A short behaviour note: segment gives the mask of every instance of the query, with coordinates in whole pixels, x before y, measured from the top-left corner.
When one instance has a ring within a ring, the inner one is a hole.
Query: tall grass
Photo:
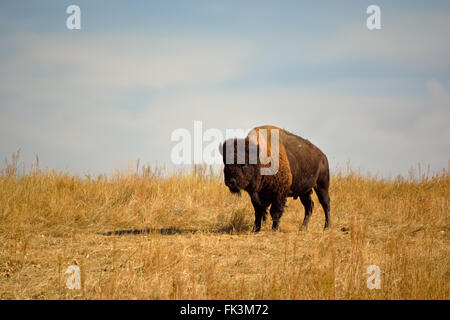
[[[18,173],[17,153],[0,174],[0,298],[5,299],[449,299],[449,224],[450,178],[446,171],[438,175],[425,175],[387,180],[350,173],[332,176],[331,189],[333,228],[323,233],[324,214],[319,205],[315,207],[308,232],[298,232],[303,216],[303,208],[298,200],[291,199],[281,221],[281,232],[270,231],[270,215],[260,234],[252,234],[253,212],[249,198],[245,193],[241,197],[229,194],[220,177],[204,167],[196,167],[193,171],[167,175],[156,169],[144,166],[125,174],[78,177],[61,172],[39,170],[38,158],[31,171]],[[65,285],[67,267],[74,264],[80,266],[82,273],[82,290],[68,290]],[[368,265],[378,265],[381,270],[381,289],[368,290],[366,269]]]

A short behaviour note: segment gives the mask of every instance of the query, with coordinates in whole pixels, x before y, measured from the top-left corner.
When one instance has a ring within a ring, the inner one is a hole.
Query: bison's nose
[[[226,186],[232,189],[234,189],[236,186],[236,181],[235,179],[232,179],[225,181]]]

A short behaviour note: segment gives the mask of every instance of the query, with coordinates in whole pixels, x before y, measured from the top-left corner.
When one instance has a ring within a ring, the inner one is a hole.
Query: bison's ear
[[[221,142],[219,145],[219,151],[222,156],[223,156],[223,145]]]

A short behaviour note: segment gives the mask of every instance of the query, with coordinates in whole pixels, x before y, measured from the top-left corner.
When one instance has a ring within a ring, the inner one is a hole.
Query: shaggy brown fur
[[[315,146],[310,142],[287,131],[273,126],[262,126],[256,128],[244,139],[235,139],[227,140],[220,148],[225,166],[224,171],[224,181],[232,193],[240,193],[243,189],[249,193],[255,212],[255,222],[254,231],[258,232],[261,227],[261,220],[265,218],[269,205],[273,222],[272,229],[277,230],[288,197],[300,198],[305,208],[305,216],[301,229],[307,229],[308,222],[313,209],[314,204],[311,198],[312,190],[314,189],[325,212],[325,229],[331,226],[330,215],[330,199],[328,194],[329,184],[329,169],[327,157]],[[279,154],[279,162],[278,171],[270,175],[261,175],[261,168],[269,168],[273,163],[262,164],[259,156],[262,151],[272,162],[277,153]],[[245,163],[238,164],[237,152],[239,143],[245,143]],[[279,149],[271,149],[272,130],[277,130],[279,137]],[[250,146],[254,147],[258,146],[257,163],[251,164],[249,153]],[[228,159],[234,159],[231,164],[226,164],[227,144],[234,143],[233,153],[228,155]],[[262,128],[267,134],[267,140],[262,142],[263,137],[259,133]]]

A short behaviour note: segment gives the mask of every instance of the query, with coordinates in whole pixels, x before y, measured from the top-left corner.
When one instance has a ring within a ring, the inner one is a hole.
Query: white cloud
[[[333,166],[342,165],[349,161],[358,168],[385,175],[400,173],[407,175],[410,168],[419,163],[426,165],[430,164],[433,170],[439,170],[446,167],[450,134],[447,123],[450,116],[450,106],[447,93],[439,82],[433,80],[426,83],[430,96],[421,98],[401,97],[368,97],[334,93],[324,95],[319,88],[309,89],[296,88],[247,91],[243,93],[217,91],[195,92],[176,97],[165,97],[153,102],[146,112],[141,115],[138,122],[142,128],[156,118],[162,121],[152,127],[164,143],[169,143],[170,131],[181,127],[192,130],[194,120],[203,120],[205,128],[219,128],[224,132],[225,128],[249,128],[265,124],[275,124],[309,139],[328,154]]]
[[[184,92],[161,94],[150,102],[142,112],[132,113],[124,109],[92,104],[93,96],[86,96],[75,102],[60,100],[64,108],[50,112],[31,111],[32,115],[11,110],[3,111],[0,123],[2,139],[9,139],[33,148],[33,152],[42,155],[43,163],[62,168],[67,166],[76,172],[104,172],[118,166],[123,168],[131,161],[169,163],[171,148],[176,144],[169,139],[172,131],[178,128],[186,128],[192,132],[194,120],[202,120],[204,129],[217,128],[225,132],[225,128],[240,128],[247,129],[264,124],[274,124],[307,138],[317,145],[329,156],[332,167],[343,166],[348,161],[357,168],[383,174],[400,173],[407,175],[409,168],[417,163],[430,164],[433,170],[440,170],[447,165],[448,154],[450,106],[448,93],[438,81],[431,80],[426,83],[430,96],[419,99],[407,97],[369,97],[335,93],[323,94],[320,87],[305,89],[298,87],[282,89],[260,89],[243,92],[197,89]],[[6,142],[1,145],[9,146]]]
[[[350,22],[343,24],[335,30],[331,30],[318,36],[316,32],[301,30],[294,30],[279,37],[276,41],[277,52],[286,57],[286,61],[298,61],[315,64],[363,61],[369,62],[389,62],[394,67],[401,67],[416,72],[435,72],[450,67],[450,41],[450,21],[447,14],[434,12],[423,12],[419,14],[396,13],[387,19],[382,18],[382,30],[370,30],[366,28],[364,19],[358,20],[358,23]]]
[[[163,127],[179,117],[175,109],[166,109],[164,105],[150,108],[149,118],[144,113],[138,117],[126,104],[118,106],[116,99],[122,99],[127,90],[141,90],[174,88],[176,92],[198,87],[204,88],[233,78],[245,72],[251,49],[247,44],[221,39],[198,37],[187,38],[117,35],[112,39],[105,39],[93,36],[87,38],[67,36],[63,37],[40,36],[31,34],[23,34],[3,38],[12,54],[4,56],[0,61],[1,72],[0,77],[0,157],[8,156],[19,147],[32,149],[25,160],[29,163],[33,158],[33,153],[52,155],[56,158],[46,162],[61,169],[68,166],[75,171],[93,170],[99,172],[145,155],[146,160],[161,159],[162,149],[167,142],[158,134],[167,132]]]
[[[57,81],[77,88],[94,87],[137,87],[160,88],[168,86],[190,86],[219,83],[244,73],[253,49],[248,44],[231,41],[199,37],[189,38],[116,35],[113,39],[94,36],[87,38],[67,36],[54,37],[23,34],[10,39],[8,45],[15,49],[14,56],[2,61],[1,66],[3,71],[0,80],[4,92],[16,91],[20,88],[30,88],[41,83]]]

